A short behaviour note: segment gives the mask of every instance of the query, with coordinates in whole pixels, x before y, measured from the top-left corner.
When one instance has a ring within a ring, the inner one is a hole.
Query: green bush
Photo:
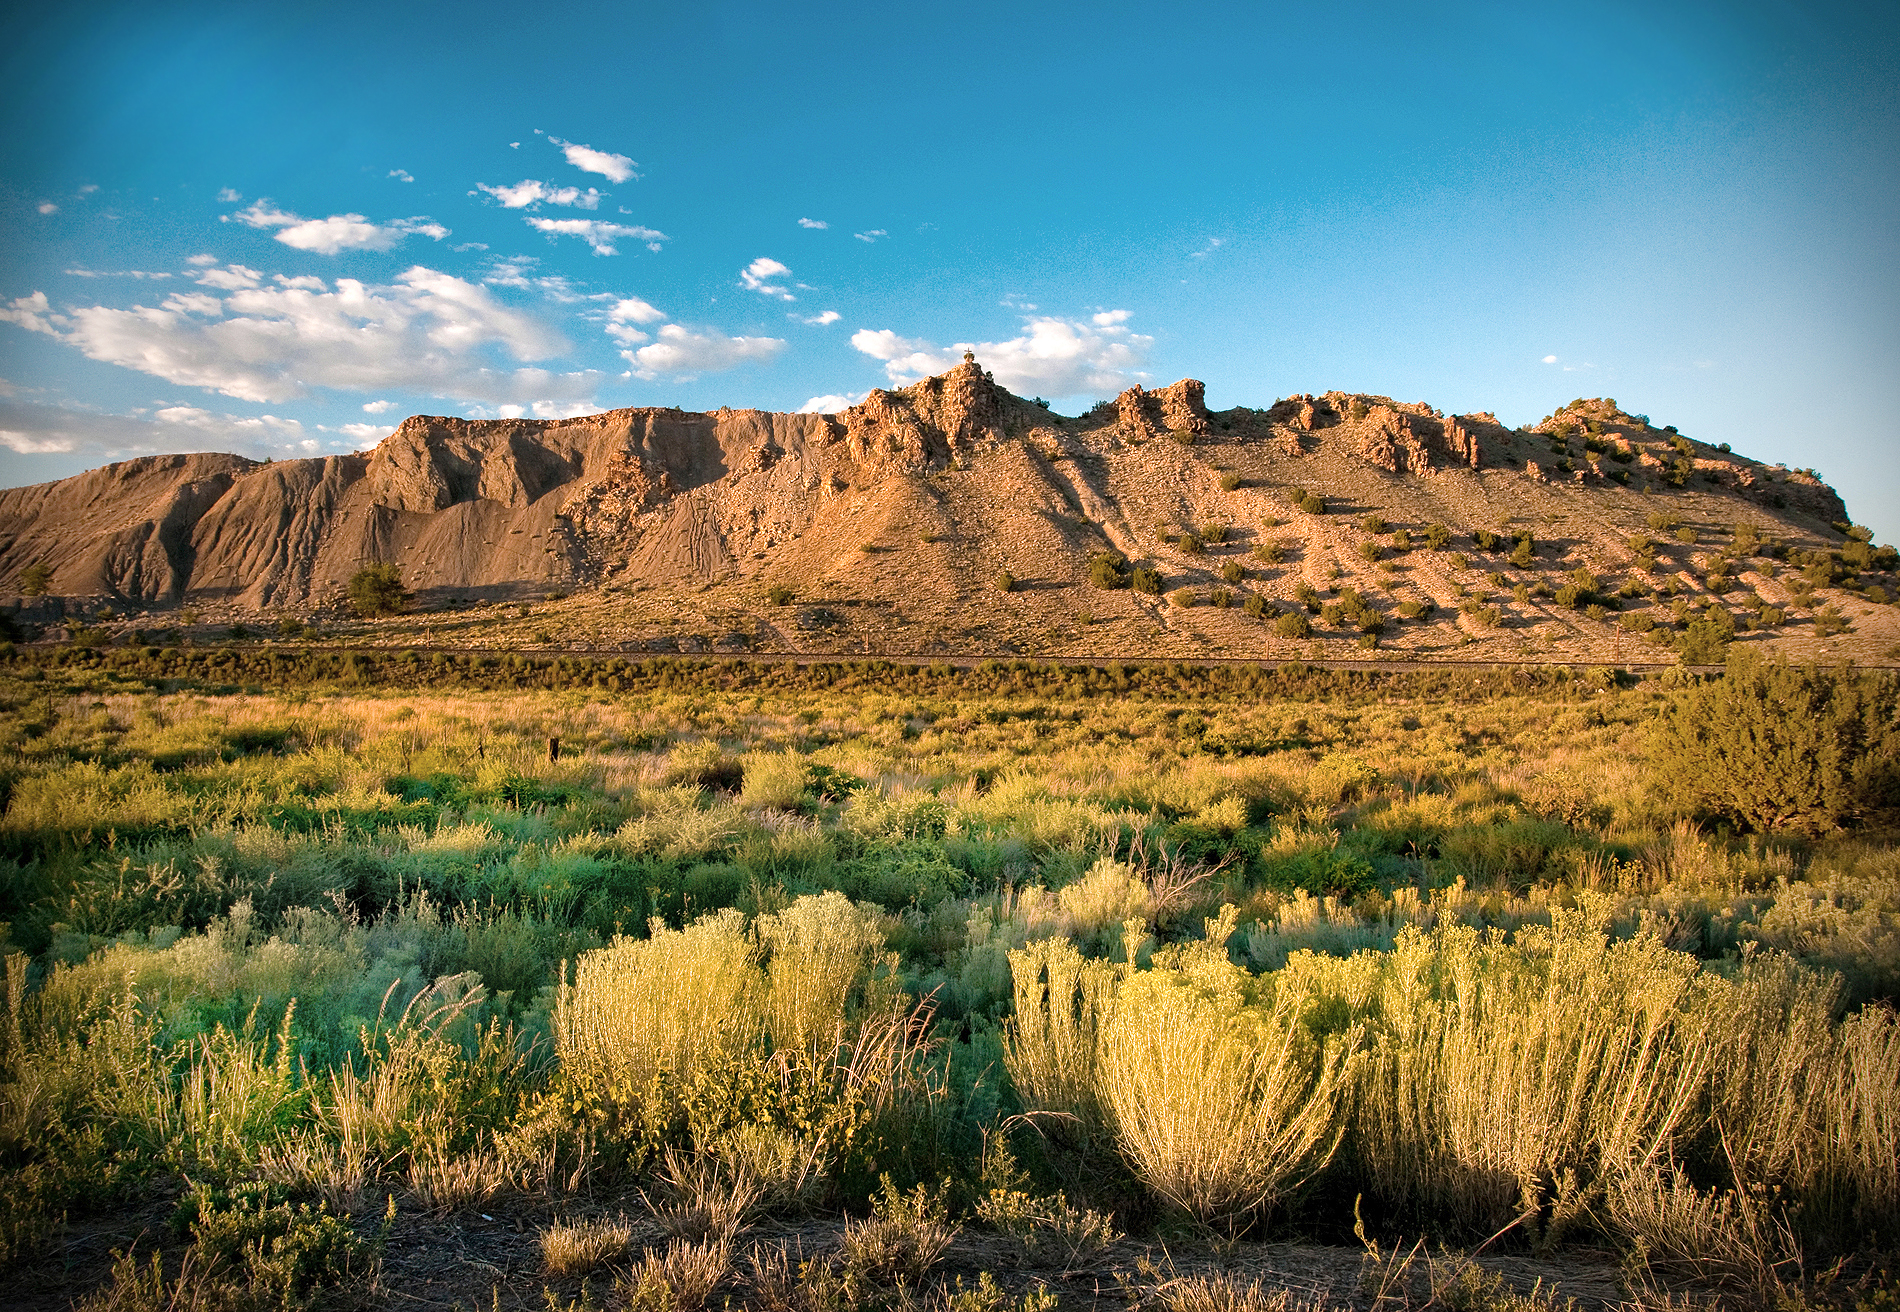
[[[1817,637],[1829,637],[1850,631],[1851,627],[1846,618],[1838,609],[1832,606],[1827,606],[1818,611],[1814,618],[1814,632]]]
[[[1159,596],[1162,591],[1162,582],[1158,571],[1148,564],[1136,567],[1131,576],[1130,585],[1134,591],[1151,596]]]
[[[353,575],[346,586],[349,603],[358,615],[369,618],[393,615],[406,609],[412,596],[404,586],[399,568],[392,562],[378,562],[366,566]]]
[[[1227,472],[1222,475],[1219,482],[1222,490],[1230,492],[1238,489],[1242,486],[1244,481],[1241,475],[1231,472]]]
[[[1231,559],[1223,563],[1220,573],[1224,582],[1231,584],[1237,584],[1245,578],[1245,569],[1238,561]]]
[[[1275,632],[1279,637],[1293,639],[1304,639],[1311,634],[1311,626],[1306,614],[1295,609],[1280,616],[1275,621]]]
[[[17,586],[22,595],[32,597],[44,596],[50,588],[53,572],[50,566],[42,562],[36,562],[24,568],[20,573]]]
[[[1769,663],[1739,648],[1730,653],[1724,677],[1700,681],[1681,695],[1657,723],[1648,753],[1652,777],[1660,791],[1694,814],[1719,817],[1760,832],[1784,830],[1813,836],[1870,815],[1891,811],[1900,800],[1900,680],[1892,675],[1793,667],[1782,660]]]
[[[780,585],[770,588],[767,595],[773,606],[783,606],[791,602],[795,594],[789,587]]]
[[[1734,622],[1726,609],[1718,605],[1711,605],[1707,611],[1693,619],[1677,642],[1677,652],[1683,663],[1689,665],[1714,665],[1723,663],[1735,634]]]
[[[1448,529],[1441,523],[1431,523],[1424,531],[1424,535],[1427,546],[1435,550],[1442,550],[1450,545],[1452,536]]]
[[[1124,571],[1127,563],[1126,558],[1116,551],[1097,553],[1091,560],[1089,570],[1089,582],[1096,588],[1113,590],[1128,586],[1128,578]]]
[[[992,586],[998,591],[1007,593],[1015,590],[1018,581],[1008,569],[998,570],[992,579]]]

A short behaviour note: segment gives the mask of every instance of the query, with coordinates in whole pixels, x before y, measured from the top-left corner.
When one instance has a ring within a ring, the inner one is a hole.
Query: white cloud
[[[1542,359],[1541,363],[1550,364],[1557,363],[1558,356],[1552,355],[1548,355]]]
[[[276,240],[297,249],[328,255],[337,254],[344,250],[389,251],[408,234],[426,235],[438,241],[450,234],[449,230],[423,216],[393,221],[385,226],[372,223],[365,216],[353,213],[333,215],[323,219],[304,219],[292,213],[275,208],[267,199],[260,199],[244,210],[224,217],[225,221],[236,221],[253,228],[277,228]]]
[[[364,412],[372,415],[384,413],[393,407],[395,403],[386,399],[380,399],[366,404],[361,407]]]
[[[808,317],[792,316],[802,323],[809,326],[826,326],[839,320],[842,316],[836,310],[827,310],[817,315]]]
[[[742,285],[749,290],[788,301],[796,300],[795,296],[774,280],[790,276],[790,269],[778,261],[767,257],[759,257],[740,273]]]
[[[493,260],[489,274],[482,279],[487,284],[528,290],[533,284],[527,273],[540,262],[532,256],[511,256]]]
[[[635,297],[617,301],[608,313],[604,331],[621,347],[630,348],[650,341],[652,336],[633,325],[654,323],[666,319],[666,314],[640,298]]]
[[[168,272],[153,272],[133,270],[113,271],[103,271],[80,268],[69,268],[63,271],[70,276],[86,278],[129,278],[137,280],[164,280],[174,276]]]
[[[615,183],[624,183],[638,176],[636,162],[625,156],[596,150],[589,146],[564,141],[550,136],[549,141],[562,148],[567,162],[578,169],[603,175]]]
[[[163,304],[164,308],[177,313],[201,315],[207,317],[220,317],[223,313],[223,302],[217,297],[204,293],[179,292],[168,296]]]
[[[186,264],[196,267],[202,267],[216,264],[218,260],[217,256],[206,253],[187,257]]]
[[[50,201],[42,202],[38,207],[38,213],[42,215],[50,215],[55,213],[60,209],[58,205]]]
[[[590,187],[584,192],[577,187],[559,187],[533,179],[526,179],[511,186],[490,186],[486,184],[477,184],[479,190],[495,197],[507,209],[531,208],[543,203],[592,210],[597,209],[602,194]]]
[[[746,363],[770,361],[785,345],[781,339],[743,336],[729,337],[712,330],[696,331],[669,322],[658,329],[658,341],[623,353],[636,375],[643,378],[724,371]]]
[[[887,237],[889,233],[885,230],[877,229],[853,234],[856,239],[869,243],[875,243],[878,239]]]
[[[159,409],[152,417],[157,423],[192,429],[227,443],[251,443],[270,438],[297,440],[305,435],[305,428],[298,420],[281,418],[267,414],[255,417],[243,417],[217,413],[191,406],[175,406]]]
[[[590,402],[572,403],[539,401],[529,404],[505,404],[494,408],[493,417],[508,418],[563,419],[602,413],[601,407]]]
[[[316,441],[298,421],[271,415],[245,417],[185,406],[164,407],[152,418],[104,414],[52,406],[0,401],[0,445],[19,454],[69,453],[83,450],[94,464],[155,453],[224,450],[259,458],[350,450],[352,443]]]
[[[1202,249],[1190,253],[1190,258],[1204,258],[1224,244],[1224,238],[1209,238]]]
[[[538,230],[550,236],[577,236],[588,242],[596,255],[614,255],[618,253],[614,242],[622,238],[634,238],[645,242],[649,250],[658,251],[662,242],[668,240],[665,234],[640,226],[630,226],[595,220],[567,219],[553,219],[530,217],[524,220]]]
[[[617,301],[608,314],[609,321],[643,323],[651,323],[666,319],[666,314],[640,298],[634,297]]]
[[[801,217],[798,221],[798,225],[804,228],[810,229],[823,230],[828,228],[828,222]]]
[[[387,176],[391,178],[396,178],[406,183],[412,183],[414,180],[413,176],[403,169],[398,168],[390,170]]]
[[[488,244],[480,242],[467,242],[453,245],[449,249],[457,253],[463,253],[471,251],[489,250]]]
[[[417,265],[386,287],[339,278],[331,290],[316,291],[303,286],[264,286],[250,269],[217,305],[217,318],[175,298],[158,307],[82,307],[65,316],[49,314],[43,294],[17,302],[2,315],[36,331],[49,332],[96,360],[125,366],[182,385],[199,386],[252,402],[278,402],[306,395],[314,388],[411,391],[490,402],[537,400],[569,402],[591,397],[600,376],[592,372],[556,375],[539,368],[498,369],[488,355],[495,349],[520,361],[541,360],[566,349],[566,343],[545,324],[499,304],[484,287]]]
[[[357,443],[359,449],[366,449],[377,444],[395,430],[387,426],[364,423],[351,423],[338,426],[333,430],[325,430],[340,432]]]
[[[99,184],[85,184],[77,189],[76,195],[82,197],[89,195],[100,190]]]
[[[220,189],[216,199],[219,203],[224,204],[237,203],[243,200],[243,195],[234,189],[228,187]]]
[[[799,407],[795,413],[804,414],[826,414],[837,413],[861,402],[868,393],[857,393],[853,394],[830,394],[813,397]]]
[[[36,292],[30,296],[15,299],[10,305],[0,305],[0,321],[11,322],[28,330],[56,337],[61,334],[57,324],[65,322],[62,317],[52,314],[48,299],[43,292]]]
[[[224,290],[243,290],[258,286],[263,276],[259,272],[237,264],[232,264],[223,269],[205,269],[196,276],[195,281],[202,285]]]
[[[891,330],[860,330],[850,338],[853,348],[884,363],[887,377],[901,385],[956,367],[965,351],[973,351],[1000,384],[1017,393],[1059,397],[1123,389],[1130,381],[1146,376],[1137,371],[1154,339],[1124,328],[1125,313],[1112,311],[1096,315],[1091,323],[1047,317],[1029,318],[1023,335],[1002,342],[960,343],[941,349],[921,340],[903,338]]]

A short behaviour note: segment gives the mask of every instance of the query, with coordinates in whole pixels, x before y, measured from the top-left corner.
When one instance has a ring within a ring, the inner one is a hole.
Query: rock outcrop
[[[1185,434],[1196,439],[1208,432],[1210,425],[1204,402],[1204,383],[1193,379],[1186,379],[1166,388],[1148,391],[1137,385],[1121,393],[1116,400],[1117,422],[1125,440],[1140,441],[1173,433]]]
[[[51,594],[16,615],[85,616],[105,607],[210,604],[221,611],[310,610],[340,599],[349,578],[369,561],[393,561],[425,603],[534,597],[598,585],[637,584],[680,594],[733,580],[872,576],[900,550],[922,560],[905,594],[964,599],[997,568],[1087,571],[1089,554],[1112,547],[1133,558],[1153,549],[1150,525],[1160,522],[1242,524],[1263,494],[1279,506],[1288,487],[1414,504],[1418,522],[1454,518],[1507,482],[1492,471],[1522,469],[1541,499],[1621,494],[1613,479],[1658,487],[1682,477],[1698,493],[1745,499],[1760,511],[1831,524],[1847,519],[1839,498],[1816,478],[1696,444],[1600,401],[1573,406],[1538,427],[1558,459],[1589,461],[1566,478],[1513,448],[1522,438],[1482,412],[1449,417],[1428,405],[1344,392],[1289,397],[1263,412],[1240,407],[1210,416],[1200,381],[1129,390],[1075,419],[1012,395],[968,356],[959,367],[907,387],[877,391],[837,415],[640,407],[553,421],[411,416],[371,452],[269,463],[216,454],[141,457],[43,486],[0,491],[0,598],[17,591],[29,565],[51,570]]]

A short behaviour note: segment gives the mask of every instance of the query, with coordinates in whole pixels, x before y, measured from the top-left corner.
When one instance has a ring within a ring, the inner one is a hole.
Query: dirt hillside
[[[410,418],[369,454],[262,464],[231,455],[152,456],[0,495],[0,605],[48,638],[84,623],[169,638],[214,626],[319,623],[330,637],[475,646],[605,647],[625,650],[1282,659],[1379,651],[1397,658],[1640,660],[1667,657],[1667,643],[1700,620],[1805,657],[1900,658],[1894,552],[1865,541],[1837,494],[1809,472],[1767,465],[1686,437],[1604,399],[1575,402],[1528,430],[1377,396],[1331,393],[1208,413],[1199,381],[1129,391],[1074,418],[1007,393],[972,359],[960,367],[829,416],[642,408],[558,421]],[[417,602],[401,619],[355,623],[342,604],[348,578],[376,560],[396,563]],[[45,595],[12,599],[35,566],[51,570]]]

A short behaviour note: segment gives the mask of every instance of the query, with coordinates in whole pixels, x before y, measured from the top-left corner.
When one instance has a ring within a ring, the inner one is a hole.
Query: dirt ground
[[[663,1249],[667,1238],[634,1198],[630,1205],[556,1210],[543,1201],[499,1201],[446,1216],[403,1209],[392,1229],[374,1282],[328,1293],[321,1304],[374,1308],[544,1309],[579,1304],[618,1305],[614,1286],[647,1248]],[[929,1282],[947,1292],[974,1288],[985,1271],[1013,1298],[1041,1288],[1056,1296],[1060,1310],[1158,1306],[1176,1281],[1221,1275],[1342,1310],[1429,1306],[1423,1251],[1395,1276],[1388,1256],[1385,1281],[1362,1247],[1300,1242],[1240,1243],[1224,1254],[1190,1238],[1173,1241],[1125,1239],[1071,1267],[1027,1261],[1017,1240],[965,1227],[932,1273]],[[73,1224],[10,1274],[4,1303],[23,1312],[66,1312],[109,1281],[115,1254],[130,1250],[146,1263],[155,1249],[164,1254],[167,1273],[175,1276],[185,1245],[168,1223],[175,1201],[158,1197],[140,1207]],[[1625,1270],[1615,1255],[1578,1247],[1544,1259],[1498,1245],[1479,1254],[1476,1261],[1520,1292],[1545,1291],[1573,1301],[1579,1312],[1632,1306]],[[634,1222],[634,1242],[627,1258],[598,1268],[585,1277],[552,1278],[543,1269],[538,1237],[559,1215],[624,1215]],[[798,1260],[838,1249],[842,1221],[823,1217],[799,1223],[769,1220],[744,1229],[733,1244],[734,1268],[707,1305],[754,1306],[747,1257],[757,1246],[783,1246]],[[1720,1297],[1713,1288],[1676,1287],[1673,1292],[1702,1302]]]

